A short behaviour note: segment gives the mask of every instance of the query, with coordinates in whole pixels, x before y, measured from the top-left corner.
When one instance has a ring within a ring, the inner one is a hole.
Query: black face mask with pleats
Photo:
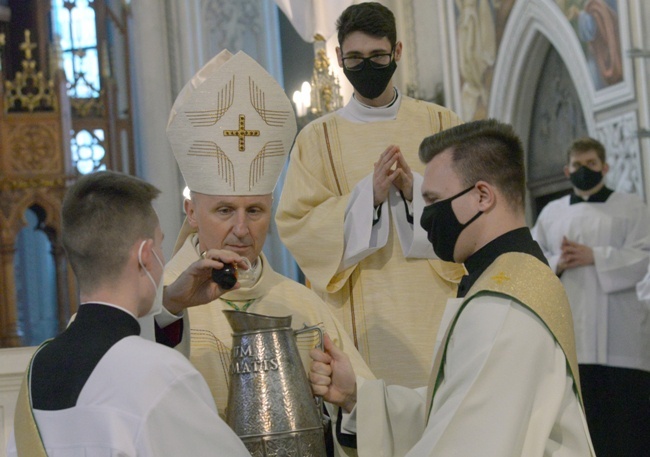
[[[359,70],[352,71],[344,68],[344,73],[357,92],[366,99],[374,99],[378,97],[383,93],[391,79],[397,67],[395,60],[393,58],[388,66],[381,68],[375,68],[368,62],[364,62],[363,67]]]
[[[578,170],[570,174],[570,180],[575,187],[581,190],[586,191],[591,189],[598,185],[602,181],[603,177],[602,171],[595,171],[585,166],[581,166]]]
[[[454,251],[456,243],[462,231],[480,216],[484,212],[480,211],[467,222],[464,225],[459,222],[452,208],[452,201],[472,190],[474,185],[463,191],[445,200],[439,201],[425,207],[422,214],[420,222],[421,226],[428,233],[428,239],[431,243],[435,253],[442,261],[454,262]]]

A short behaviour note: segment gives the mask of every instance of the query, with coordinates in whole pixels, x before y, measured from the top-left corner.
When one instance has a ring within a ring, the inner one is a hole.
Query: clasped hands
[[[412,201],[413,197],[413,175],[411,170],[400,150],[399,146],[391,145],[381,154],[378,161],[374,164],[373,185],[374,207],[378,206],[384,202],[387,198],[391,184],[401,191],[407,201]]]
[[[565,237],[563,237],[561,248],[561,254],[557,265],[556,272],[559,276],[564,270],[583,266],[592,265],[595,263],[594,259],[593,250],[591,247],[569,240]]]

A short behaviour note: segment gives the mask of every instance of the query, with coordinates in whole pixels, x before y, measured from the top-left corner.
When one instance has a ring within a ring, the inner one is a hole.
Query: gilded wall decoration
[[[9,155],[11,169],[16,172],[57,172],[62,169],[61,156],[52,153],[52,145],[57,144],[59,140],[58,136],[54,130],[44,125],[27,125],[25,126],[19,126],[10,130],[10,137],[11,151]]]

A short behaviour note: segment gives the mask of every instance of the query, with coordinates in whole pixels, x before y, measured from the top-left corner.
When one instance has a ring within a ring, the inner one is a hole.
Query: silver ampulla
[[[231,310],[223,310],[233,331],[233,343],[231,356],[229,389],[226,422],[242,440],[253,456],[281,456],[326,457],[323,422],[320,409],[312,395],[296,343],[296,335],[308,331],[318,331],[322,335],[321,329],[316,326],[294,331],[291,327],[291,316],[276,317]]]

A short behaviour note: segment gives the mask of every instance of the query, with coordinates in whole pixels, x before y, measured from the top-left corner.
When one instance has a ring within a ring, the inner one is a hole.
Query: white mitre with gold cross
[[[178,96],[171,110],[167,128],[167,134],[174,154],[187,185],[193,191],[210,195],[263,195],[272,193],[294,140],[296,132],[296,123],[293,108],[283,89],[256,61],[243,52],[233,55],[225,49],[208,62],[185,86]]]

